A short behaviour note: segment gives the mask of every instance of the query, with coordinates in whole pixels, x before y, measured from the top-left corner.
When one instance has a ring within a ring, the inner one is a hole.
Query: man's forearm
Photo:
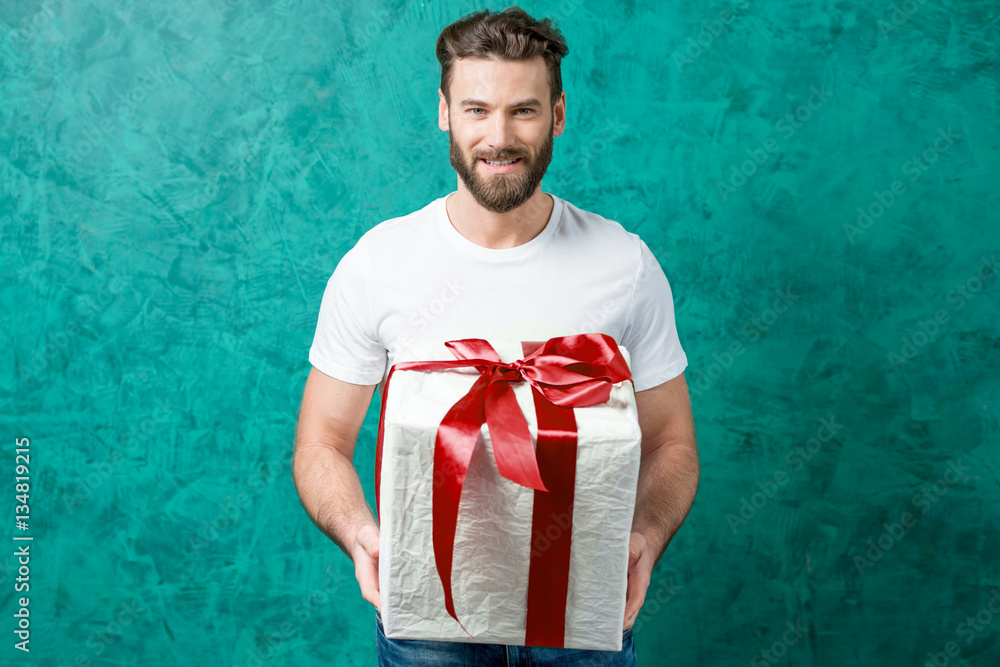
[[[692,441],[678,441],[662,445],[642,459],[638,479],[636,505],[631,531],[643,533],[655,565],[688,514],[697,490],[700,471],[696,444]]]
[[[359,477],[351,461],[339,451],[329,446],[316,444],[301,444],[296,447],[293,463],[293,475],[298,492],[303,505],[315,524],[340,547],[349,558],[353,558],[351,551],[356,534],[366,524],[378,526],[365,500]]]

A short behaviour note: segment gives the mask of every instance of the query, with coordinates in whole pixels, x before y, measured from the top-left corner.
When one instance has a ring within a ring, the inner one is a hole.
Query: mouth
[[[513,160],[495,161],[488,161],[484,159],[479,160],[492,172],[497,173],[505,173],[514,170],[518,164],[522,161],[522,158],[517,158]]]

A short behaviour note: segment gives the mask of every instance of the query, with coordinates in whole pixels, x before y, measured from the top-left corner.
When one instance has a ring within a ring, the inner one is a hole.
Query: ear
[[[449,111],[447,101],[440,88],[438,89],[439,97],[439,107],[438,122],[439,128],[443,131],[448,131],[450,126],[449,123]]]
[[[556,137],[560,136],[564,132],[566,117],[566,95],[563,90],[560,97],[553,109],[554,120],[553,125],[553,136]]]

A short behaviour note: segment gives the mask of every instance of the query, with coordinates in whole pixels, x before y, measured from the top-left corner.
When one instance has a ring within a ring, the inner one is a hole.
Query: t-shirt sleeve
[[[375,384],[381,381],[387,361],[387,351],[376,336],[376,324],[373,320],[367,288],[370,277],[365,253],[356,245],[344,255],[328,281],[321,304],[314,338],[309,353],[309,361],[316,368],[325,374],[348,383],[366,385]]]
[[[640,265],[633,293],[626,327],[621,342],[628,352],[635,390],[640,391],[657,386],[680,375],[687,366],[687,357],[681,346],[676,328],[672,292],[668,281],[659,263],[646,244],[640,239]]]

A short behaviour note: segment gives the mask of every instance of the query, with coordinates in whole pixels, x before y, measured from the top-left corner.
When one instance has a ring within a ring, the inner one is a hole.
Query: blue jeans
[[[389,639],[385,636],[380,614],[376,609],[378,667],[451,667],[480,666],[525,667],[557,666],[584,667],[636,667],[636,657],[631,628],[624,631],[621,652],[510,645]]]

